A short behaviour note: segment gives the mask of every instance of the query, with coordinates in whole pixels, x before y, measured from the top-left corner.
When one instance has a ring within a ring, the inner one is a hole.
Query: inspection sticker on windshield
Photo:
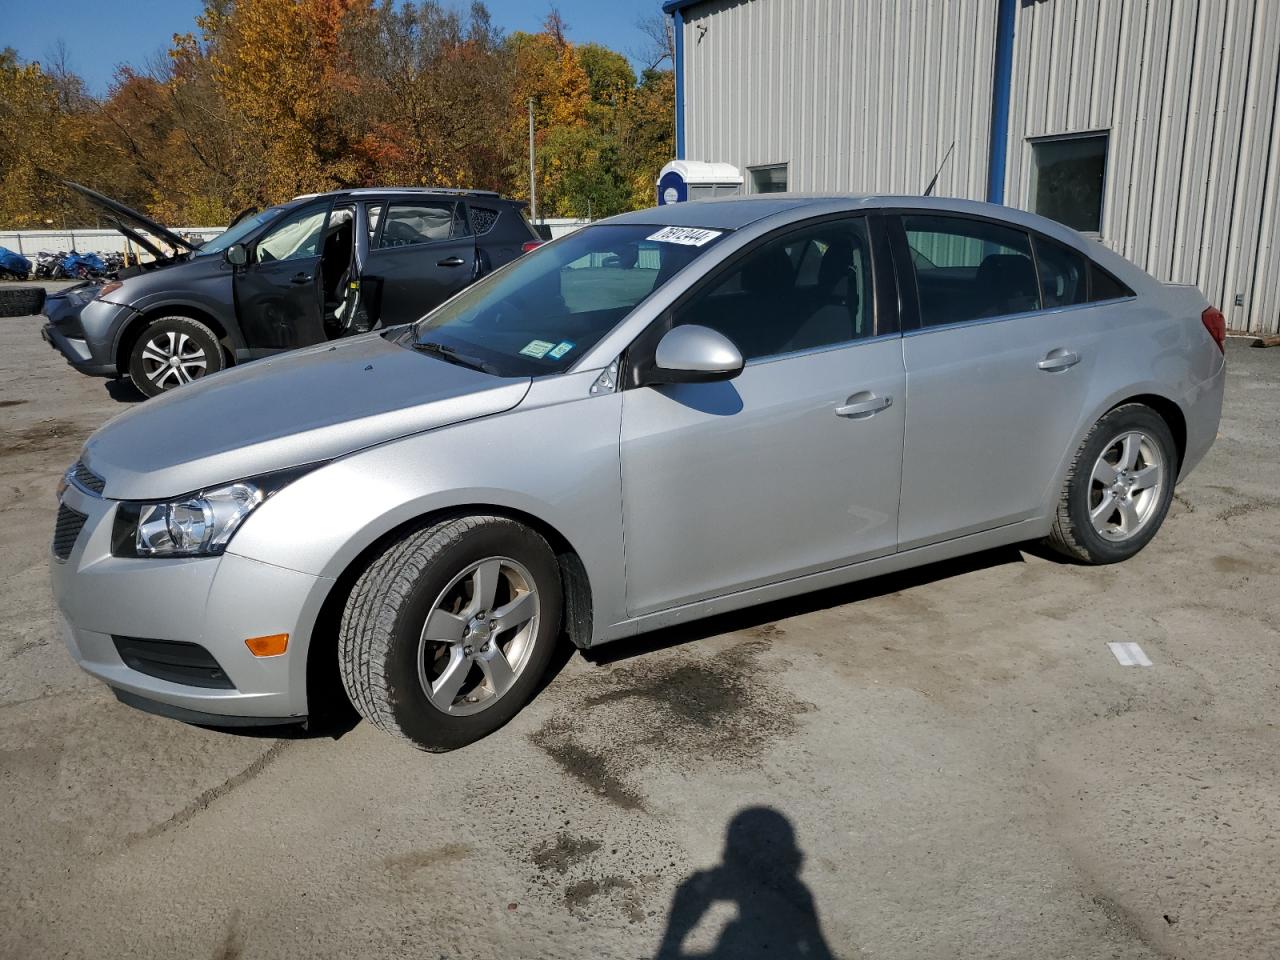
[[[556,346],[554,343],[540,340],[534,340],[529,342],[526,346],[519,351],[520,354],[536,358],[543,358]]]
[[[646,240],[694,246],[701,246],[720,236],[722,231],[687,227],[668,226],[647,237]]]
[[[560,359],[574,348],[575,343],[567,341],[562,341],[546,353],[546,356],[551,359]]]

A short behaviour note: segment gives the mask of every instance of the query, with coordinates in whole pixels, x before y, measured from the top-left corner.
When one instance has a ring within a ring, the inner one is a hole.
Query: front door
[[[247,347],[254,352],[271,352],[319,343],[326,339],[322,318],[321,254],[329,203],[324,202],[305,206],[286,214],[251,245],[248,264],[234,272],[234,288],[237,314]]]
[[[1088,306],[1084,258],[1042,238],[1035,239],[1044,291],[1040,288],[1030,234],[1010,226],[973,218],[903,213],[896,235],[909,263],[902,286],[919,320],[902,336],[908,391],[899,538],[902,550],[1028,519],[1040,515],[1065,454],[1071,446],[1096,362],[1098,341],[1106,329],[1100,309]]]
[[[698,323],[721,331],[739,347],[748,365],[733,381],[634,388],[624,393],[621,441],[628,612],[634,616],[887,554],[895,551],[904,413],[904,377],[900,339],[877,330],[871,251],[865,218],[830,219],[759,243],[675,311],[670,323]]]
[[[390,199],[379,211],[378,221],[364,269],[365,278],[378,286],[378,319],[385,326],[416,320],[468,285],[476,275],[475,241],[467,220],[465,204],[449,200],[406,199]]]

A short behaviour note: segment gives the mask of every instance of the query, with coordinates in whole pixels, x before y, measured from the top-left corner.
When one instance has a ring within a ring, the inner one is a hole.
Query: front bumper
[[[118,368],[114,354],[114,347],[121,330],[136,313],[131,307],[94,299],[86,303],[65,295],[59,295],[47,299],[44,311],[48,321],[42,329],[42,337],[50,346],[59,351],[72,367],[88,375],[114,377],[124,373]]]
[[[307,714],[307,656],[312,628],[333,581],[232,554],[219,557],[170,559],[113,557],[109,550],[116,505],[71,485],[62,496],[66,506],[88,517],[65,561],[51,555],[51,579],[68,649],[81,668],[107,683],[126,702],[172,716],[208,724],[222,716],[227,724],[303,720]],[[125,665],[114,637],[175,641],[200,645],[212,655],[233,686],[229,690],[195,686],[156,677]],[[256,658],[244,644],[247,638],[287,632],[290,639],[284,655]]]

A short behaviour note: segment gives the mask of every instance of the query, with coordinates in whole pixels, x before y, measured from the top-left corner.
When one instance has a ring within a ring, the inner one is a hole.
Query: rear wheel
[[[541,535],[510,519],[493,516],[475,516],[446,521],[408,535],[375,560],[357,581],[346,604],[339,629],[339,665],[344,687],[357,710],[373,724],[426,750],[442,751],[464,746],[498,729],[516,714],[533,693],[550,660],[559,630],[562,605],[561,581],[555,555]]]
[[[1176,447],[1166,422],[1151,407],[1128,403],[1109,412],[1095,426],[1083,442],[1071,466],[1048,543],[1058,551],[1083,562],[1098,564],[1118,562],[1135,555],[1154,537],[1166,514],[1172,498],[1178,468]]]
[[[179,315],[157,319],[143,331],[130,352],[129,375],[140,391],[149,397],[223,369],[223,355],[217,337],[209,327],[193,319]]]

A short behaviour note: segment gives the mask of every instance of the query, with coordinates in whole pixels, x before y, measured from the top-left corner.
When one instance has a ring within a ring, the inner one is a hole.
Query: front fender
[[[587,396],[584,388],[579,399],[545,406],[524,408],[398,440],[346,456],[299,479],[256,510],[230,544],[229,552],[329,579],[337,579],[365,551],[388,533],[423,516],[445,511],[494,509],[525,514],[556,531],[579,555],[591,587],[594,637],[605,627],[626,617],[618,440],[621,409],[620,395]]]

